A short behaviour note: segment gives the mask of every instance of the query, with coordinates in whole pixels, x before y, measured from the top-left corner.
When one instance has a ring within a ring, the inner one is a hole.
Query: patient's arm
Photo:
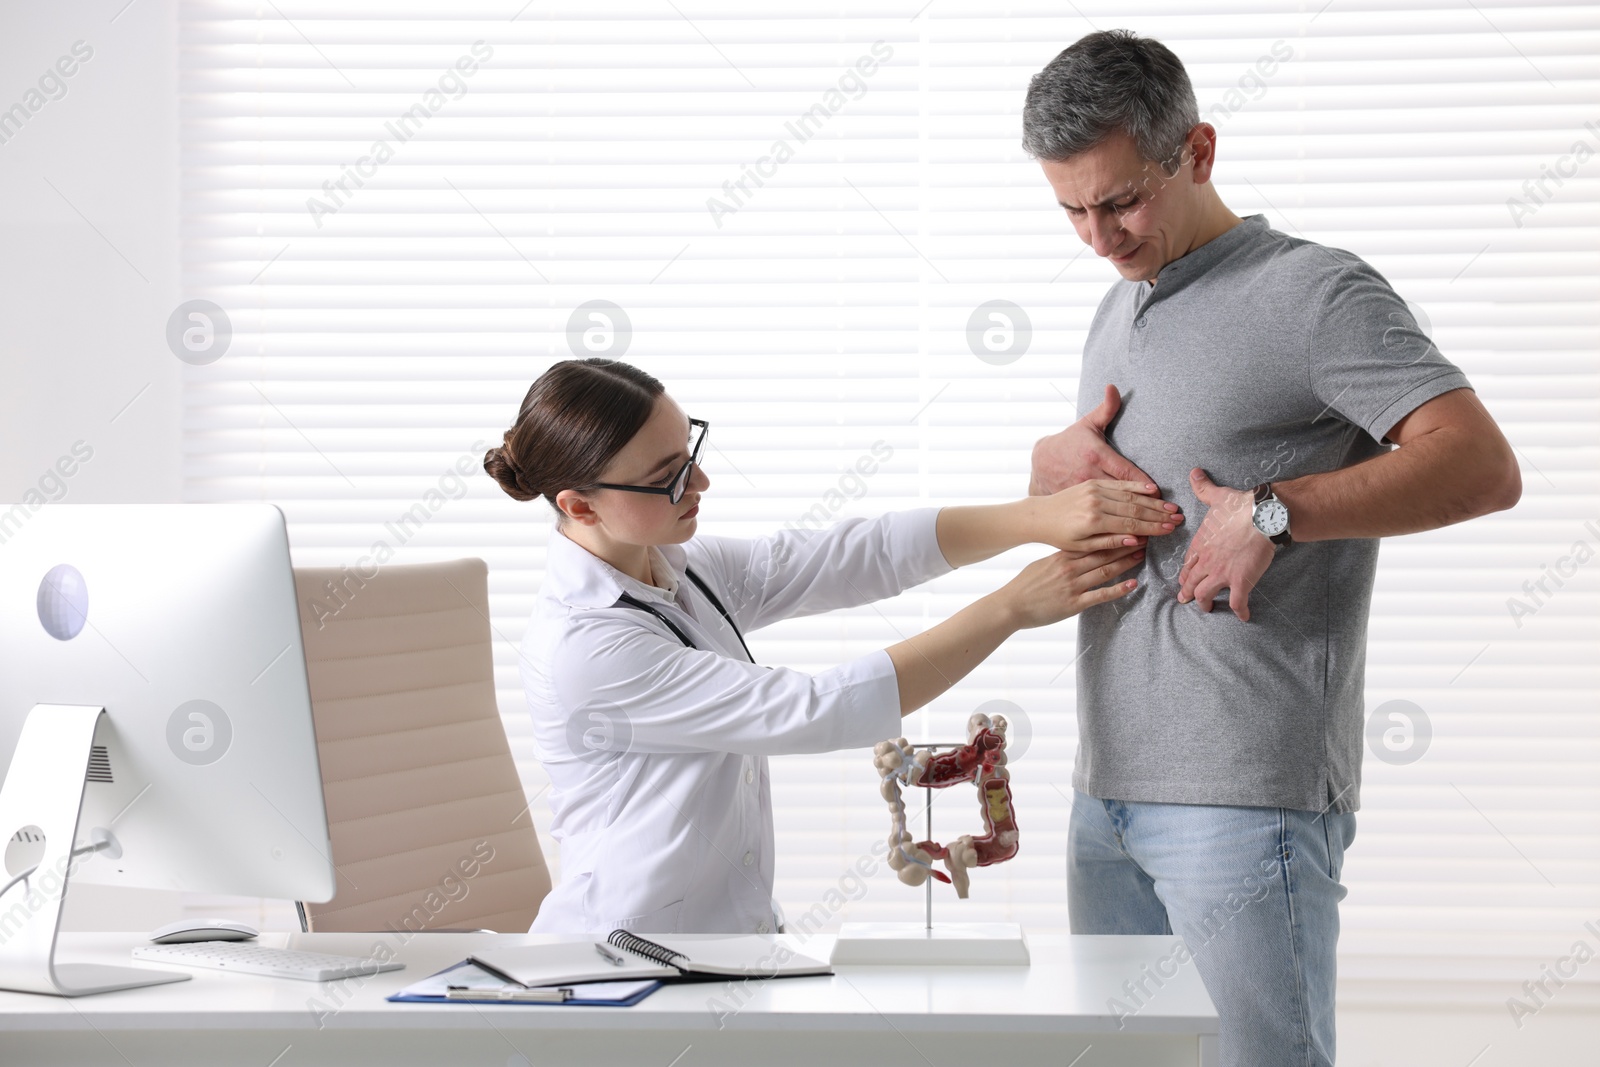
[[[1272,484],[1291,512],[1290,534],[1296,541],[1395,536],[1435,529],[1515,506],[1521,495],[1521,479],[1514,451],[1473,390],[1461,387],[1427,401],[1400,420],[1385,436],[1400,447],[1350,467]]]
[[[1346,468],[1273,483],[1273,489],[1290,509],[1290,536],[1297,541],[1394,536],[1434,529],[1514,506],[1520,496],[1521,484],[1514,452],[1471,389],[1450,390],[1422,404],[1394,426],[1386,436],[1401,447]],[[1180,573],[1179,603],[1195,602],[1200,611],[1211,611],[1215,597],[1224,587],[1230,591],[1230,610],[1248,622],[1248,596],[1273,559],[1272,547],[1250,522],[1253,501],[1250,487],[1217,487],[1199,467],[1191,475],[1197,496],[1209,509],[1190,544]]]

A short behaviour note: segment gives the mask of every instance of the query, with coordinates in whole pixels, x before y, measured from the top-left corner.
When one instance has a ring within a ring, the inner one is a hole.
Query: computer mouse
[[[242,923],[217,919],[184,919],[166,925],[154,931],[150,937],[150,942],[162,944],[217,940],[224,941],[242,941],[258,937],[258,930]]]

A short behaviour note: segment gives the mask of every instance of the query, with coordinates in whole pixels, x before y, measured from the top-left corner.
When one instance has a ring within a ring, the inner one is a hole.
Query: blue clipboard
[[[618,983],[581,983],[570,986],[575,995],[561,1002],[517,1001],[489,998],[482,999],[444,996],[442,989],[445,984],[436,980],[471,965],[471,960],[464,960],[385,998],[388,1002],[407,1003],[453,1004],[538,1004],[547,1003],[552,1006],[591,1006],[630,1007],[641,1001],[661,987],[660,980],[626,984],[643,986],[625,998],[606,998],[583,995],[584,990]],[[440,993],[414,993],[409,990],[430,985],[440,986]],[[474,971],[490,981],[493,977],[474,967]]]

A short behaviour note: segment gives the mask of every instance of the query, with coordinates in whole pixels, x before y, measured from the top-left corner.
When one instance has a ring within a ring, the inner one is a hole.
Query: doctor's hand
[[[1136,581],[1129,579],[1107,586],[1108,582],[1138,565],[1144,558],[1143,546],[1121,546],[1081,555],[1060,551],[1032,562],[997,592],[1010,607],[1016,627],[1022,629],[1047,625],[1075,615],[1089,607],[1123,597],[1136,586]]]
[[[1210,613],[1215,596],[1224,588],[1229,590],[1228,606],[1242,622],[1250,619],[1249,595],[1273,560],[1275,545],[1252,524],[1253,493],[1215,485],[1202,468],[1195,468],[1190,474],[1196,497],[1209,508],[1189,545],[1179,575],[1180,589],[1176,599],[1181,603],[1194,601],[1199,610]]]
[[[1185,520],[1177,504],[1163,500],[1144,482],[1115,481],[1096,478],[1062,490],[1037,502],[1034,540],[1077,555],[1114,548],[1143,546],[1146,538],[1170,533]]]
[[[1105,438],[1105,432],[1120,410],[1121,398],[1115,386],[1107,384],[1102,403],[1061,432],[1039,439],[1033,449],[1028,495],[1048,495],[1091,479],[1111,479],[1149,484],[1154,491],[1154,480],[1112,448]]]

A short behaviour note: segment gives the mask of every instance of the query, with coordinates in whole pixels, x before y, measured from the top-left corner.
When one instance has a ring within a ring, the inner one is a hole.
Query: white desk
[[[0,1063],[128,1066],[242,1064],[252,1067],[415,1063],[520,1067],[560,1064],[700,1067],[707,1064],[968,1067],[973,1063],[1072,1064],[1092,1046],[1081,1067],[1215,1065],[1217,1017],[1192,963],[1166,966],[1158,987],[1149,976],[1180,941],[1174,937],[1031,935],[1032,967],[944,970],[895,967],[840,967],[833,976],[751,982],[741,1010],[722,1019],[713,998],[735,1005],[731,987],[713,983],[665,986],[632,1008],[386,1003],[383,997],[492,943],[554,940],[540,935],[435,934],[415,935],[393,953],[407,968],[337,983],[312,983],[192,969],[192,981],[71,999],[0,991]],[[143,934],[62,934],[59,959],[125,964]],[[380,940],[394,950],[396,937],[368,934],[264,934],[260,943],[369,957]],[[1123,983],[1143,981],[1149,994],[1137,1011],[1119,1021],[1109,999],[1132,1003]],[[796,947],[825,960],[833,939],[817,934]]]

